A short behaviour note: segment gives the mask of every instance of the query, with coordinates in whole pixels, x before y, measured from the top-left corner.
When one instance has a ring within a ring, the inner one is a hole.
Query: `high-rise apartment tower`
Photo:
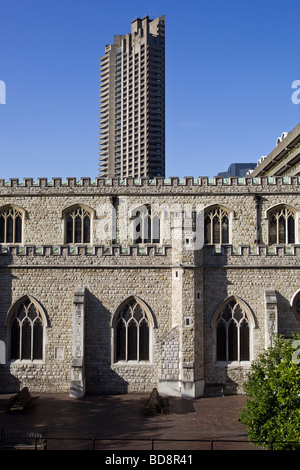
[[[132,176],[137,178],[146,177],[165,176],[165,16],[151,20],[147,15],[144,19],[136,19],[131,24],[131,33],[114,36],[114,44],[106,45],[105,54],[100,60],[100,128],[99,175],[107,178]]]

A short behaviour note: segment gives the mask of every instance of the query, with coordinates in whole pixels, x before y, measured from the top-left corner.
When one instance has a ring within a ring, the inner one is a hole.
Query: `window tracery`
[[[78,206],[69,210],[65,212],[66,230],[66,243],[71,244],[87,244],[91,242],[91,212],[84,207]]]
[[[291,302],[291,306],[292,310],[294,313],[295,316],[299,321],[300,317],[300,290],[298,290],[294,295]]]
[[[291,209],[285,206],[281,206],[274,209],[269,212],[269,245],[278,244],[290,244],[295,243],[295,212]]]
[[[27,297],[17,305],[11,313],[10,322],[10,360],[43,360],[44,331],[44,324],[43,317],[36,305],[32,302],[30,298]]]
[[[0,210],[0,243],[22,243],[22,232],[23,216],[23,212],[19,209],[12,206],[5,207]]]
[[[239,303],[234,298],[224,305],[219,314],[216,323],[216,357],[217,361],[224,361],[228,362],[235,361],[250,361],[250,325],[245,311]]]
[[[204,216],[204,244],[229,244],[229,212],[226,210],[218,206],[216,206],[206,210]]]
[[[118,315],[115,327],[115,334],[116,338],[115,347],[115,361],[135,361],[139,362],[144,361],[149,361],[150,357],[150,324],[145,311],[139,303],[134,299],[132,299],[122,307]]]
[[[134,213],[133,220],[133,239],[135,243],[140,244],[147,244],[160,243],[161,236],[160,231],[161,233],[161,211],[155,207],[150,205],[143,205],[136,209]]]

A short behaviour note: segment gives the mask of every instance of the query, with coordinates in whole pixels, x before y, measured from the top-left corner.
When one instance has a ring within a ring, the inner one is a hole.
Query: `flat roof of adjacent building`
[[[277,140],[277,144],[273,151],[266,157],[261,159],[256,168],[251,173],[251,177],[270,176],[293,176],[300,175],[300,122],[291,132],[283,133]]]

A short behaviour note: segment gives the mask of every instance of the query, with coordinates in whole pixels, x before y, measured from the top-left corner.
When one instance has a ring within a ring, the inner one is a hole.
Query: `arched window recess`
[[[126,363],[131,362],[151,362],[152,358],[152,344],[153,318],[148,308],[142,300],[135,296],[132,296],[122,303],[117,310],[112,320],[112,328],[113,334],[112,338],[113,344],[113,362],[122,362]]]
[[[220,306],[217,310],[213,319],[212,326],[214,333],[215,355],[215,361],[225,363],[236,362],[240,363],[250,361],[252,357],[252,333],[255,325],[253,316],[250,310],[244,301],[235,296],[229,296]]]
[[[68,244],[92,244],[92,228],[95,211],[87,206],[79,204],[74,205],[70,206],[64,210],[62,215],[64,223],[64,242]]]
[[[156,206],[149,204],[145,204],[137,207],[132,210],[130,219],[132,222],[132,235],[133,243],[140,244],[152,244],[161,243],[161,233],[162,217],[163,211]]]
[[[21,244],[23,241],[23,229],[25,217],[25,210],[18,206],[9,204],[1,207],[0,210],[0,244]]]
[[[45,353],[44,349],[46,343],[45,339],[47,323],[47,318],[43,309],[39,303],[30,295],[25,295],[15,302],[10,309],[7,315],[5,325],[7,326],[8,336],[8,352],[9,360],[25,360],[27,361],[44,360]]]
[[[297,228],[298,222],[298,211],[291,206],[283,204],[279,204],[269,209],[266,213],[266,217],[268,221],[268,245],[291,244],[298,243],[298,232]]]
[[[224,206],[215,204],[208,207],[204,209],[204,244],[232,244],[232,235],[231,237],[232,226],[233,212],[229,209]]]
[[[297,320],[300,320],[300,289],[298,289],[294,294],[290,302],[291,308]]]

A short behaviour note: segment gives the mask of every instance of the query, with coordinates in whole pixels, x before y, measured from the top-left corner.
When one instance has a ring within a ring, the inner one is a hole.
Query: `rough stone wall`
[[[117,239],[124,244],[132,242],[132,231],[127,222],[127,215],[129,211],[142,204],[153,204],[165,211],[164,217],[168,217],[168,213],[177,209],[203,207],[205,208],[215,204],[222,205],[231,211],[233,224],[232,243],[235,247],[240,244],[253,245],[256,238],[256,195],[260,196],[258,208],[260,223],[261,243],[267,243],[266,212],[275,205],[283,202],[297,209],[298,177],[290,178],[230,178],[226,179],[216,178],[211,181],[207,178],[186,178],[181,181],[177,178],[149,180],[145,179],[137,180],[130,178],[120,181],[116,179],[106,180],[99,178],[92,182],[89,178],[83,178],[79,181],[69,177],[65,183],[59,178],[54,178],[51,182],[41,178],[36,183],[29,179],[22,181],[12,179],[8,182],[0,180],[0,199],[1,206],[14,203],[26,211],[26,220],[24,226],[24,239],[22,243],[40,245],[60,245],[64,243],[62,214],[65,209],[79,203],[83,204],[95,211],[92,235],[92,244],[110,243],[113,226],[111,214],[113,205],[117,208],[116,221]],[[169,242],[169,232],[166,231],[164,242]]]
[[[88,178],[78,181],[70,178],[64,183],[59,179],[48,180],[0,181],[0,208],[8,204],[14,204],[26,210],[22,246],[0,247],[0,277],[1,293],[0,316],[0,341],[8,347],[6,320],[8,311],[16,301],[27,293],[36,299],[43,308],[47,318],[45,360],[36,362],[24,361],[0,361],[1,391],[11,391],[27,385],[33,392],[69,392],[71,376],[73,295],[77,288],[85,288],[85,368],[87,392],[100,393],[149,392],[163,380],[195,381],[204,379],[206,383],[222,383],[228,393],[240,392],[250,364],[216,365],[214,358],[215,344],[212,320],[217,309],[229,295],[237,296],[247,304],[255,322],[251,347],[253,359],[264,349],[266,320],[265,291],[272,288],[276,293],[278,313],[278,331],[286,335],[299,330],[300,323],[290,308],[290,299],[300,287],[300,247],[267,247],[267,211],[278,204],[287,204],[300,210],[299,183],[298,178],[285,179],[249,178],[214,179],[200,178],[173,179],[106,181],[99,179],[92,182]],[[113,363],[111,319],[121,303],[131,296],[138,296],[148,306],[154,321],[151,362],[147,363]],[[219,248],[208,246],[193,251],[187,241],[193,239],[193,230],[181,231],[179,238],[174,237],[176,225],[175,212],[209,207],[214,204],[224,206],[232,211],[232,245]],[[162,210],[162,223],[168,225],[161,246],[140,247],[132,244],[132,231],[128,224],[128,211],[142,204],[153,204]],[[65,246],[63,211],[74,204],[82,204],[92,209],[94,216],[92,227],[92,243],[88,246]],[[261,197],[258,208],[260,245],[255,245],[257,224],[256,193]],[[111,245],[112,238],[119,245]]]
[[[23,386],[30,386],[31,390],[42,392],[63,392],[69,391],[72,354],[72,304],[74,292],[78,286],[84,286],[86,291],[85,336],[85,363],[87,392],[149,391],[157,384],[160,374],[160,348],[161,338],[171,326],[170,311],[168,306],[169,280],[170,275],[168,271],[145,270],[141,269],[103,270],[68,268],[36,269],[20,269],[0,270],[1,284],[6,283],[9,276],[12,295],[1,306],[1,319],[4,318],[10,306],[26,293],[37,299],[49,316],[49,325],[47,329],[47,341],[45,362],[36,364],[25,361],[16,361],[7,366],[0,388],[11,388],[16,379]],[[112,365],[111,348],[111,319],[118,306],[128,297],[133,295],[140,297],[150,306],[157,325],[154,331],[153,362],[148,364],[130,365],[118,364]],[[55,351],[59,347],[63,357],[55,358]],[[6,337],[2,326],[1,339]],[[166,293],[163,297],[159,294],[162,290]]]
[[[180,370],[179,357],[180,349],[179,328],[175,327],[162,339],[162,364],[161,379],[163,380],[178,381],[180,378]]]
[[[300,287],[300,270],[292,267],[279,269],[284,259],[277,257],[278,268],[268,265],[268,259],[264,259],[265,263],[257,268],[248,266],[211,268],[205,270],[204,279],[204,290],[205,294],[204,307],[205,369],[205,382],[223,384],[228,392],[242,392],[242,384],[250,367],[250,363],[242,365],[234,363],[230,364],[226,367],[216,364],[214,359],[215,343],[213,332],[211,327],[214,314],[227,297],[233,295],[239,297],[247,304],[253,315],[255,323],[255,327],[253,331],[252,359],[256,358],[265,348],[266,315],[265,310],[265,293],[270,287],[276,292],[278,309],[278,332],[288,337],[294,332],[300,332],[300,321],[295,316],[290,305],[290,300]]]

